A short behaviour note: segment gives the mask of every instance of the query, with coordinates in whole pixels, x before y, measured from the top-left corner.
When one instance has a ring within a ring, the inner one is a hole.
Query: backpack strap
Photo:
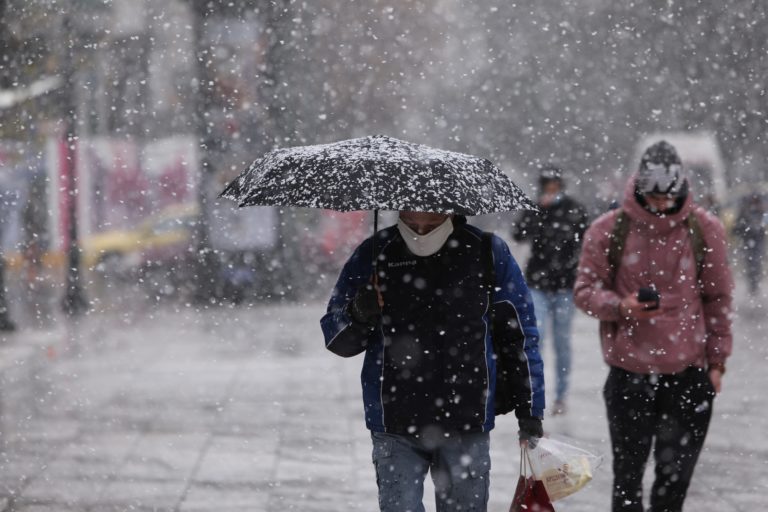
[[[685,220],[686,225],[689,231],[692,246],[697,268],[697,278],[700,278],[704,265],[704,261],[707,251],[706,243],[703,234],[702,228],[694,211],[690,211]]]
[[[609,278],[611,286],[613,284],[619,267],[620,266],[626,240],[629,230],[629,218],[623,210],[619,208],[610,238],[610,243],[608,251]]]

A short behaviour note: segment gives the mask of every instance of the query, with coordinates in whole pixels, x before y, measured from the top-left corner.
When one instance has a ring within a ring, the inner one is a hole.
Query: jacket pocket
[[[490,439],[488,433],[470,435],[475,438],[467,445],[465,445],[467,458],[468,461],[465,467],[466,472],[470,478],[487,478],[491,468],[490,445]]]
[[[469,452],[470,460],[465,469],[468,479],[473,482],[471,486],[475,501],[477,505],[477,510],[486,510],[489,494],[491,462],[488,438],[475,443]],[[469,510],[476,510],[471,505]]]
[[[385,434],[376,432],[372,432],[373,449],[372,450],[372,461],[375,465],[380,460],[388,458],[392,456],[393,440]]]
[[[468,473],[470,478],[478,478],[487,477],[490,471],[491,467],[491,460],[489,455],[486,456],[475,458],[471,461],[467,468]]]

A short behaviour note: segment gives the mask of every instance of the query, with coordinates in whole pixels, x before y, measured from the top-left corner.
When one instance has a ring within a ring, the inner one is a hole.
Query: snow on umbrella
[[[340,211],[377,210],[411,211],[471,215],[536,208],[519,187],[487,159],[411,143],[385,136],[376,135],[321,145],[294,147],[274,150],[253,162],[248,169],[226,187],[221,196],[238,202],[240,206],[256,205],[322,208]]]
[[[476,215],[523,209],[537,209],[521,189],[487,159],[411,143],[381,135],[377,135],[320,145],[304,146],[273,150],[257,160],[225,188],[221,196],[238,202],[241,207],[250,205],[308,207],[343,211],[374,210],[374,235],[378,230],[378,210],[410,211],[470,215]],[[372,247],[372,260],[377,267],[375,238]]]

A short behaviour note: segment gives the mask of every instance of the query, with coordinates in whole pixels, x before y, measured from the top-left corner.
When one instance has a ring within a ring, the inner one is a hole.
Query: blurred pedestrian
[[[573,288],[583,234],[588,224],[588,216],[584,207],[566,193],[562,170],[558,166],[546,165],[539,170],[539,212],[525,211],[514,226],[512,234],[515,241],[531,241],[531,256],[527,264],[525,276],[531,291],[541,341],[545,339],[551,324],[556,366],[556,388],[555,401],[552,413],[556,415],[565,413],[571,366],[571,326],[574,309],[573,298]]]
[[[516,413],[521,444],[541,437],[544,406],[543,366],[538,349],[538,335],[530,294],[517,264],[504,241],[467,224],[465,217],[432,213],[401,212],[397,224],[375,234],[377,270],[374,276],[372,237],[362,243],[345,264],[321,322],[328,350],[347,358],[365,352],[361,378],[366,424],[371,432],[381,511],[392,512],[423,511],[423,481],[429,471],[433,477],[438,511],[487,510],[490,462],[489,431],[494,428],[495,414],[507,412],[498,408],[499,397],[507,396]],[[504,364],[509,370],[507,385],[495,374]]]
[[[0,331],[11,332],[16,330],[16,324],[12,321],[6,296],[7,290],[5,286],[5,260],[1,250],[0,253]]]
[[[750,295],[757,295],[763,275],[762,261],[765,249],[766,229],[766,208],[764,199],[758,192],[745,197],[741,205],[733,231],[742,242],[740,247],[744,258],[746,278]]]
[[[15,204],[15,196],[0,188],[0,331],[11,332],[16,330],[16,324],[12,321],[7,298],[7,289],[5,285],[5,258],[3,249],[3,245],[6,227],[9,222],[11,205]]]
[[[604,390],[613,454],[613,511],[642,512],[642,481],[645,465],[654,444],[655,477],[650,496],[650,512],[681,511],[694,468],[705,439],[712,412],[713,399],[720,390],[726,360],[731,353],[732,339],[730,315],[733,283],[726,257],[726,238],[723,224],[713,215],[692,202],[687,178],[675,148],[663,141],[648,148],[642,156],[638,172],[629,181],[621,208],[600,216],[586,231],[575,289],[576,306],[599,319],[603,356],[610,369]]]

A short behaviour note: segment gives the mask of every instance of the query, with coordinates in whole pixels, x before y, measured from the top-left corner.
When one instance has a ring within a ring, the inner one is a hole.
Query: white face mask
[[[407,246],[415,255],[423,257],[432,255],[438,251],[445,243],[450,235],[453,231],[453,226],[450,216],[441,225],[424,235],[420,235],[407,226],[401,219],[398,218],[397,227]]]

